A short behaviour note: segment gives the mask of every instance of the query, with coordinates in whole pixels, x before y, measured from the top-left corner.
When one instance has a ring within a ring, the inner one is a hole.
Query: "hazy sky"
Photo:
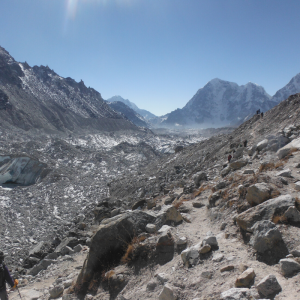
[[[300,16],[300,0],[139,0],[0,0],[0,43],[17,61],[26,62],[30,65],[47,65],[62,77],[73,77],[77,81],[83,80],[86,85],[94,88],[101,93],[103,98],[107,99],[115,95],[120,95],[157,115],[165,114],[177,108],[182,108],[193,95],[211,79],[216,78],[235,82],[241,85],[250,81],[262,85],[271,96],[300,71]]]

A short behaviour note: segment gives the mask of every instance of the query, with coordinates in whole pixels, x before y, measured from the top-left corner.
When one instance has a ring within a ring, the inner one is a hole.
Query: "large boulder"
[[[264,297],[268,298],[268,299],[272,298],[282,290],[282,289],[275,276],[276,275],[269,275],[265,277],[257,284],[257,286],[256,287],[259,293]]]
[[[256,275],[253,269],[251,268],[247,268],[249,269],[245,270],[241,275],[240,274],[236,280],[235,285],[237,287],[249,287],[253,284],[254,280],[254,279]]]
[[[155,223],[159,229],[162,225],[163,225],[172,223],[177,224],[183,221],[182,215],[178,211],[173,205],[163,205],[161,209],[157,214],[156,217],[156,221]]]
[[[193,176],[193,179],[196,186],[200,186],[200,183],[203,181],[207,181],[207,176],[206,172],[199,172],[197,173]]]
[[[243,212],[236,217],[236,221],[239,226],[244,230],[251,232],[253,231],[252,228],[255,223],[262,220],[267,220],[272,221],[274,217],[278,215],[282,216],[286,210],[290,207],[295,205],[295,199],[290,195],[283,195],[276,198],[268,200],[262,203]]]
[[[80,288],[80,293],[85,293],[91,280],[93,277],[95,271],[101,272],[111,265],[121,259],[128,245],[131,241],[133,237],[144,231],[148,223],[155,223],[156,218],[154,215],[138,210],[130,212],[120,215],[118,215],[113,218],[102,221],[102,223],[98,228],[97,232],[93,235],[90,248],[90,251],[85,261],[81,271],[77,279],[77,284]]]
[[[300,272],[300,264],[298,263],[294,260],[290,258],[284,258],[286,259],[281,259],[279,262],[282,274],[287,277],[293,276],[295,274],[299,272]]]
[[[256,147],[256,150],[260,151],[267,147],[269,142],[268,139],[264,139],[264,140],[258,143]]]
[[[174,240],[171,233],[168,231],[164,231],[166,232],[163,232],[161,236],[160,236],[156,245],[156,251],[157,255],[158,263],[162,265],[172,260],[174,255],[175,245]]]
[[[256,183],[248,188],[246,198],[247,202],[251,205],[256,205],[261,203],[265,201],[266,200],[270,199],[271,195],[271,188],[268,184],[264,183]]]
[[[234,171],[240,169],[248,164],[248,160],[244,159],[242,159],[234,161],[229,164],[230,169]]]
[[[201,242],[197,244],[182,251],[181,256],[183,263],[186,267],[190,267],[196,265],[199,261],[199,252],[201,249]]]
[[[221,299],[224,300],[250,300],[259,299],[259,295],[258,294],[254,289],[244,288],[233,288],[221,293]]]
[[[287,155],[293,150],[295,149],[300,150],[300,138],[296,138],[298,139],[295,139],[291,142],[277,151],[277,155],[279,159],[281,159],[285,157]]]
[[[57,262],[56,260],[48,259],[42,259],[39,264],[35,265],[33,268],[28,271],[27,275],[35,276],[41,271],[47,269],[48,266]]]
[[[267,220],[263,220],[265,221],[260,221],[255,224],[252,229],[253,233],[253,235],[250,240],[250,243],[257,252],[262,253],[263,253],[268,250],[270,250],[276,245],[281,242],[283,242],[281,233],[278,229],[275,224]]]

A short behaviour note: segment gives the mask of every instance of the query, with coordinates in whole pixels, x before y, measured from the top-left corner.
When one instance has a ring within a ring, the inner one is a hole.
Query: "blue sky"
[[[0,0],[0,43],[17,61],[26,62],[30,65],[47,65],[62,77],[73,77],[77,81],[83,80],[86,85],[94,88],[101,93],[104,100],[118,94],[157,115],[162,115],[185,105],[199,89],[212,79],[217,78],[235,82],[241,85],[250,81],[263,86],[269,94],[273,95],[277,90],[287,84],[291,78],[300,72],[300,17],[300,0],[293,0],[127,0]]]

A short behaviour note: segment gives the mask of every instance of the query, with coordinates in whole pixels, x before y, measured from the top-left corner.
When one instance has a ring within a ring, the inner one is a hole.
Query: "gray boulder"
[[[270,199],[271,195],[271,188],[268,184],[264,183],[256,183],[248,188],[246,198],[247,202],[251,205],[256,205],[261,203],[265,201],[266,200]]]
[[[224,300],[250,300],[259,299],[259,295],[258,294],[255,290],[246,288],[233,288],[221,293],[221,299]]]
[[[206,172],[199,172],[197,173],[193,176],[193,179],[196,186],[200,186],[200,183],[203,181],[207,181],[207,176]]]
[[[237,170],[238,170],[247,165],[248,164],[248,160],[244,159],[242,159],[234,161],[229,164],[230,169],[234,171]]]
[[[268,139],[264,139],[264,140],[258,143],[256,147],[256,150],[260,151],[267,147],[269,142]]]
[[[29,270],[27,274],[30,275],[35,276],[41,271],[47,269],[48,266],[57,262],[56,260],[48,259],[44,259],[42,260],[41,260],[39,264],[35,265],[32,269]]]
[[[300,213],[295,206],[290,206],[285,212],[282,217],[283,220],[289,223],[294,224],[299,224],[300,222]]]
[[[157,260],[160,265],[164,264],[172,260],[174,256],[175,249],[175,245],[174,240],[171,233],[168,231],[166,231],[162,233],[162,234],[159,238],[156,245]]]
[[[278,229],[275,224],[267,220],[263,221],[258,222],[252,227],[253,235],[250,240],[250,244],[252,245],[254,249],[260,253],[264,253],[266,251],[271,249],[277,244],[281,242],[283,242],[281,233]]]
[[[177,224],[183,221],[183,219],[181,215],[173,205],[163,205],[161,209],[155,216],[156,216],[156,220],[155,223],[159,229],[162,225],[167,224],[173,223]]]
[[[282,289],[275,276],[276,275],[269,275],[265,277],[257,284],[257,286],[256,287],[259,293],[263,296],[267,298],[272,298],[282,290]]]
[[[112,265],[112,262],[121,258],[127,246],[131,241],[133,237],[144,231],[148,223],[154,223],[156,219],[154,215],[138,210],[119,215],[113,218],[102,221],[102,223],[98,228],[97,232],[93,235],[90,248],[90,251],[85,261],[82,269],[77,279],[77,284],[82,287],[81,292],[85,292],[93,276],[95,271],[99,272]]]
[[[218,249],[218,244],[217,240],[215,236],[208,236],[204,238],[202,242],[202,246],[208,245],[210,246],[212,250],[214,250]]]
[[[174,300],[176,299],[175,294],[173,288],[173,287],[168,284],[165,284],[163,288],[163,289],[159,295],[159,300]]]
[[[238,226],[247,231],[252,232],[252,228],[255,223],[259,221],[266,220],[271,221],[275,215],[283,215],[286,210],[290,207],[295,205],[295,199],[290,195],[283,195],[276,198],[268,200],[256,206],[249,209],[238,215],[237,214],[236,221]]]
[[[284,276],[288,277],[292,276],[297,273],[300,272],[300,264],[298,263],[294,260],[290,258],[284,258],[286,259],[281,259],[279,262],[281,271]]]
[[[190,267],[198,264],[199,260],[199,252],[201,248],[201,243],[198,243],[198,244],[188,248],[181,252],[181,258],[183,262],[183,263],[186,267]]]
[[[291,171],[290,169],[287,169],[280,171],[276,173],[276,176],[285,177],[291,177]]]
[[[297,139],[294,139],[294,140],[283,147],[277,151],[277,155],[279,159],[281,159],[285,157],[287,155],[294,149],[300,150],[300,138]]]
[[[62,294],[64,290],[64,286],[63,285],[59,285],[57,286],[56,286],[49,290],[50,298],[53,299],[57,298],[62,295]]]

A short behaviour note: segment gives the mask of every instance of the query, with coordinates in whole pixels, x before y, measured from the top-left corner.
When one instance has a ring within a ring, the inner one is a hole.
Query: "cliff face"
[[[41,129],[47,131],[60,131],[64,132],[71,131],[98,130],[103,130],[107,131],[125,129],[138,129],[133,124],[109,108],[109,107],[102,98],[99,92],[91,88],[87,88],[83,81],[77,82],[70,78],[64,78],[60,76],[48,67],[40,66],[35,66],[32,68],[26,63],[19,63],[14,60],[5,49],[0,47],[0,110],[1,122],[0,126],[8,127],[13,126],[26,130],[35,129]]]

